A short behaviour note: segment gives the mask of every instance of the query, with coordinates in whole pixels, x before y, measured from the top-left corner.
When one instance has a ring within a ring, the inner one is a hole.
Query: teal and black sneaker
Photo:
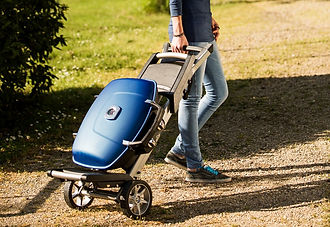
[[[200,183],[223,183],[230,182],[232,179],[230,177],[223,174],[214,169],[209,166],[204,166],[198,169],[197,168],[197,172],[193,172],[187,171],[187,175],[185,180],[189,182]]]

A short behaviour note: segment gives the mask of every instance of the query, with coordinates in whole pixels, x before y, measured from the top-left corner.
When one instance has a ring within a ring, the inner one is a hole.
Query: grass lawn
[[[160,50],[161,44],[167,40],[167,31],[166,27],[168,23],[169,17],[163,14],[146,14],[143,9],[141,0],[131,1],[109,1],[105,0],[89,1],[74,1],[66,1],[69,7],[67,27],[63,32],[68,42],[68,46],[62,49],[62,51],[56,51],[53,55],[51,63],[55,66],[58,73],[59,79],[54,87],[54,90],[60,90],[75,87],[86,87],[97,86],[102,87],[114,78],[125,76],[130,76],[135,77],[151,53]]]

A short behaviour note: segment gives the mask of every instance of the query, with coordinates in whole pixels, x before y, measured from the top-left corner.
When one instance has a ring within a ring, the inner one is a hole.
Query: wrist
[[[184,36],[184,32],[177,34],[173,34],[173,37],[180,37]]]

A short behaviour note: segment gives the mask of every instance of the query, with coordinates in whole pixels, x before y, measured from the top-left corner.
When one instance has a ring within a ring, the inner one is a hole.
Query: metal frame
[[[156,145],[161,133],[165,128],[171,116],[175,111],[177,107],[173,106],[178,104],[183,95],[170,98],[163,94],[159,93],[159,103],[148,100],[146,101],[151,104],[156,111],[156,115],[151,127],[140,141],[135,142],[123,141],[123,145],[130,146],[138,155],[138,156],[134,164],[124,173],[113,173],[105,171],[95,170],[69,169],[66,170],[62,169],[49,170],[47,173],[49,177],[57,178],[63,181],[91,182],[96,188],[81,188],[81,194],[96,198],[108,199],[113,200],[121,204],[125,199],[122,194],[126,189],[127,183],[140,179],[140,174],[143,167],[147,161],[153,149]],[[186,78],[183,84],[188,83],[194,73],[207,58],[212,51],[212,45],[205,48],[193,47],[187,46],[188,54],[173,53],[169,52],[169,45],[168,43],[163,46],[163,53],[156,53],[151,56],[138,76],[140,79],[148,68],[150,64],[155,64],[160,60],[168,58],[173,58],[185,60],[179,73],[178,78]],[[189,92],[182,87],[178,88],[178,84],[174,84],[175,88],[180,90],[180,92],[184,91],[185,95]],[[115,191],[107,190],[102,190],[102,188],[114,188],[115,187],[119,190]],[[192,51],[199,51],[197,55],[193,55]],[[164,104],[160,105],[163,100]],[[179,83],[178,80],[174,83]],[[146,149],[144,152],[140,151]]]
[[[189,93],[191,82],[192,77],[198,68],[205,62],[208,57],[213,51],[213,44],[208,44],[204,47],[189,46],[185,47],[187,54],[181,53],[172,52],[169,43],[164,43],[163,49],[161,53],[153,53],[146,63],[141,71],[138,76],[138,78],[144,78],[144,76],[148,79],[158,80],[152,75],[145,75],[149,67],[155,65],[165,63],[171,63],[175,64],[179,61],[181,61],[182,65],[180,70],[174,82],[171,87],[164,86],[161,84],[157,84],[158,88],[166,87],[165,91],[159,91],[159,94],[166,96],[170,101],[170,111],[173,113],[177,112],[180,100],[183,98],[186,99]]]
[[[132,178],[134,178],[138,179],[140,174],[140,172],[148,159],[151,153],[150,151],[149,153],[143,154],[140,155],[135,163],[128,173]],[[153,139],[156,143],[158,139],[157,138],[161,131],[165,128],[172,114],[170,110],[169,101],[169,99],[164,105],[162,108],[164,109],[164,113],[158,129],[158,133],[153,135]]]

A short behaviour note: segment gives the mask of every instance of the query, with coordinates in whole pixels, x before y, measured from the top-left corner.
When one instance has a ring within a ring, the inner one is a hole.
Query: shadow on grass
[[[0,145],[1,149],[0,156],[0,167],[7,171],[14,171],[19,170],[30,171],[41,170],[50,163],[52,162],[52,158],[63,158],[67,153],[64,148],[69,149],[73,141],[72,133],[77,131],[84,116],[95,99],[94,95],[98,94],[103,88],[93,87],[91,88],[71,88],[63,91],[53,92],[40,96],[33,100],[28,97],[25,99],[19,100],[6,112],[0,112],[0,118],[5,119],[0,121]]]
[[[257,153],[263,153],[290,145],[312,141],[325,137],[329,137],[330,123],[330,99],[329,95],[330,85],[330,74],[325,75],[305,76],[285,78],[269,78],[238,80],[227,81],[230,93],[228,99],[211,118],[200,132],[200,144],[204,159],[211,160],[225,159],[235,157],[241,157]],[[71,133],[77,131],[82,120],[96,96],[102,90],[99,87],[82,89],[74,88],[45,95],[41,100],[33,105],[24,112],[20,112],[16,117],[22,121],[15,121],[13,126],[3,129],[15,131],[20,130],[22,134],[37,130],[35,136],[44,131],[51,126],[49,130],[40,138],[21,139],[21,142],[15,142],[9,150],[19,157],[3,165],[2,169],[6,171],[37,171],[72,165],[70,149],[73,141]],[[162,163],[165,155],[172,145],[178,132],[177,127],[177,118],[174,114],[169,122],[150,158],[151,163]],[[0,152],[0,157],[6,155],[6,152]]]

